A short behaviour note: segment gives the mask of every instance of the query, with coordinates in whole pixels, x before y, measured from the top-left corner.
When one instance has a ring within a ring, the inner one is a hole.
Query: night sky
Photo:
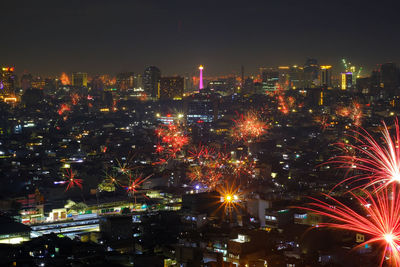
[[[340,59],[344,57],[371,70],[376,64],[391,61],[400,63],[400,6],[394,1],[284,1],[280,0],[248,1],[231,1],[117,0],[73,0],[31,1],[10,0],[0,2],[0,65],[14,65],[19,73],[25,70],[35,74],[54,75],[62,72],[83,71],[91,74],[127,71],[142,72],[147,65],[157,65],[165,75],[192,73],[199,64],[205,64],[205,75],[225,74],[240,71],[240,65],[244,65],[247,73],[254,72],[261,66],[304,64],[307,57],[317,58],[321,64],[331,64],[338,68]]]

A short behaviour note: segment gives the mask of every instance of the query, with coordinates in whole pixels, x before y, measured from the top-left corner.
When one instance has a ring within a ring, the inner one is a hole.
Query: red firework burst
[[[141,176],[140,174],[137,178],[133,178],[130,174],[129,177],[129,182],[128,187],[126,187],[127,192],[133,194],[136,192],[137,192],[137,190],[145,181],[149,179],[152,175],[150,175],[146,177],[143,178],[142,174]]]
[[[385,188],[378,192],[374,196],[366,190],[362,190],[366,197],[364,198],[351,193],[363,210],[362,212],[358,212],[347,206],[329,195],[325,195],[333,204],[333,205],[314,198],[310,198],[316,202],[310,203],[308,208],[300,207],[303,209],[324,216],[333,220],[334,222],[318,224],[319,226],[339,229],[348,230],[369,235],[371,238],[363,243],[358,245],[358,247],[368,244],[377,244],[380,248],[381,259],[380,263],[381,267],[386,257],[392,266],[400,266],[400,208],[399,210],[400,200],[399,193],[394,184],[389,188]]]
[[[352,136],[360,145],[355,145],[340,143],[337,145],[348,154],[346,155],[341,155],[333,158],[328,163],[340,164],[338,168],[345,168],[350,170],[358,170],[364,173],[354,175],[343,180],[340,184],[348,182],[351,184],[357,182],[362,182],[363,184],[354,188],[363,187],[365,188],[374,186],[375,190],[379,190],[393,183],[400,184],[400,150],[399,146],[400,138],[400,134],[398,121],[396,119],[395,124],[395,135],[391,136],[386,124],[383,122],[384,129],[382,131],[383,146],[379,143],[364,129],[361,128],[361,131],[354,131],[355,134]]]
[[[66,191],[67,191],[72,188],[76,186],[78,186],[81,190],[82,188],[82,183],[83,181],[84,180],[75,178],[76,172],[75,172],[71,169],[66,169],[66,173],[64,174],[67,178],[67,186],[65,190]]]
[[[239,117],[235,121],[234,119],[233,137],[238,140],[242,140],[246,141],[260,138],[265,133],[268,128],[265,122],[261,120],[256,112],[249,112],[244,115],[242,114],[237,116]]]
[[[158,144],[155,147],[156,152],[161,155],[167,160],[170,158],[177,158],[177,153],[181,151],[189,142],[189,138],[184,133],[183,129],[179,125],[171,124],[168,125],[162,125],[155,130],[155,132],[159,140]]]

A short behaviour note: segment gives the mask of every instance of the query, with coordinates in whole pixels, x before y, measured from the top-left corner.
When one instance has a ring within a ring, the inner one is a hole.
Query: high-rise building
[[[279,71],[273,68],[271,68],[263,70],[262,75],[262,87],[264,92],[274,92],[278,89],[279,83]]]
[[[153,98],[157,98],[158,97],[159,85],[161,76],[161,72],[158,68],[154,66],[149,66],[151,67],[146,68],[144,72],[143,78],[143,82],[145,93],[149,96]]]
[[[2,67],[0,70],[0,95],[5,96],[10,96],[15,94],[15,88],[16,76],[14,73],[14,67]]]
[[[182,77],[176,76],[178,77],[162,77],[160,81],[160,87],[159,98],[162,99],[182,99],[184,90],[184,78]]]
[[[133,72],[126,72],[124,73],[119,73],[116,77],[116,85],[117,89],[121,91],[125,91],[128,89],[133,89],[134,87],[134,77],[135,77]]]
[[[140,74],[138,74],[134,76],[134,89],[141,89],[145,88],[143,86],[143,76]]]
[[[332,69],[331,71],[332,66],[328,65],[323,65],[321,66],[320,67],[320,85],[325,88],[332,88],[331,75],[332,77]]]
[[[347,72],[345,73],[341,73],[341,90],[348,90],[352,88],[353,82],[353,74],[351,72]]]
[[[290,85],[289,76],[290,67],[288,66],[280,66],[278,67],[279,77],[279,84],[281,89],[285,90],[289,89]]]
[[[79,72],[74,72],[72,75],[72,86],[79,87],[87,87],[88,80],[87,77],[87,73]]]
[[[295,65],[289,68],[289,88],[294,89],[299,89],[304,87],[304,74],[303,67]]]

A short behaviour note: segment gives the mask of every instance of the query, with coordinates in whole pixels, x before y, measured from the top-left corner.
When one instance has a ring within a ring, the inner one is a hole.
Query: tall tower
[[[203,81],[203,67],[201,64],[199,67],[200,74],[199,79],[199,90],[203,89],[204,88]]]
[[[143,83],[144,89],[147,95],[153,98],[157,98],[159,94],[159,84],[161,76],[161,72],[160,69],[154,66],[150,66],[145,69],[143,77]]]

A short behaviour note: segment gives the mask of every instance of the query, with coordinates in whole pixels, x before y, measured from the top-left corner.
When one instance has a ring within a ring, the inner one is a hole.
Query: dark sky
[[[147,65],[157,65],[165,75],[191,73],[200,64],[205,64],[205,75],[212,75],[239,72],[242,63],[247,72],[255,72],[258,67],[304,63],[307,57],[316,57],[321,64],[331,64],[338,68],[340,59],[344,57],[371,70],[376,64],[391,61],[400,63],[400,5],[393,1],[352,1],[308,0],[286,1],[282,0],[236,1],[216,0],[212,1],[172,0],[35,0],[1,0],[0,5],[0,65],[14,65],[18,72],[26,71],[36,74],[54,75],[61,72],[84,71],[90,73],[114,73],[122,71],[142,72]]]

